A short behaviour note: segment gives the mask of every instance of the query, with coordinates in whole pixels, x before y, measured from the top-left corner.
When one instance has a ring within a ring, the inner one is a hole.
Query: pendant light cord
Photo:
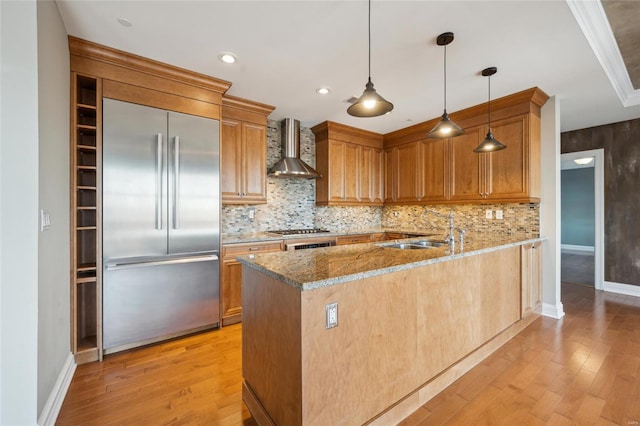
[[[491,77],[489,74],[488,79],[488,122],[489,132],[491,132],[491,97],[490,93],[491,93],[490,89],[491,85],[490,80],[491,82]]]
[[[446,94],[447,89],[447,85],[446,60],[447,56],[446,55],[447,46],[445,43],[444,48],[444,110],[446,113],[446,106],[447,92]]]
[[[368,45],[369,43],[368,50],[368,75],[370,81],[371,73],[371,0],[369,0],[368,5]]]

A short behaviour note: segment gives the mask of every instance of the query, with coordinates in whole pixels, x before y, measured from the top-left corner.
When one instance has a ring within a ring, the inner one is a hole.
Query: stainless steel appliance
[[[103,344],[105,354],[216,326],[219,322],[219,251],[220,247],[219,160],[219,121],[108,99],[103,99]]]
[[[279,230],[272,230],[267,232],[280,235],[298,235],[311,234],[326,233],[330,232],[327,230],[316,228],[309,228],[307,229],[301,229]]]
[[[287,118],[281,121],[281,158],[269,171],[270,176],[285,178],[297,178],[316,179],[322,176],[310,166],[300,159],[300,125],[299,121],[291,118]]]
[[[313,238],[307,238],[301,239],[297,238],[295,239],[285,240],[284,246],[286,251],[332,246],[336,245],[336,240],[332,237],[317,237]],[[308,235],[328,233],[330,231],[316,228],[311,228],[309,229],[300,229],[278,230],[267,231],[270,233],[286,236],[295,235]]]

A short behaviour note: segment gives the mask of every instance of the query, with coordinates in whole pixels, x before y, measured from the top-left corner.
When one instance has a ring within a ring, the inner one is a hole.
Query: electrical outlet
[[[250,219],[254,219],[255,217],[255,209],[250,209],[249,212],[249,217]]]
[[[503,211],[501,210],[496,210],[496,219],[501,220],[503,219]]]
[[[50,221],[50,215],[48,211],[46,210],[41,210],[41,215],[40,228],[41,232],[50,229],[51,224]]]
[[[492,213],[493,213],[492,210],[488,209],[485,211],[485,215],[486,219],[491,219],[493,218]]]
[[[328,329],[338,326],[338,306],[337,302],[326,304],[325,309],[326,319],[325,328]]]

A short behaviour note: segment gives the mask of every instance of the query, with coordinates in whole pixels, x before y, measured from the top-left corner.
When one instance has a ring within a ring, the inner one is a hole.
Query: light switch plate
[[[51,224],[50,221],[50,215],[48,211],[46,210],[41,210],[40,230],[43,231],[50,229]]]
[[[492,212],[493,214],[492,210],[488,209],[485,211],[485,215],[486,219],[491,219],[493,218],[492,216]]]
[[[503,211],[501,210],[496,210],[496,219],[501,220],[503,219]]]

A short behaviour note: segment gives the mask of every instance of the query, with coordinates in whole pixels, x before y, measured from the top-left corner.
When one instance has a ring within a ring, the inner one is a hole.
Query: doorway
[[[599,290],[604,290],[604,149],[593,150],[561,154],[561,221],[562,225],[561,240],[561,281],[589,285]]]

